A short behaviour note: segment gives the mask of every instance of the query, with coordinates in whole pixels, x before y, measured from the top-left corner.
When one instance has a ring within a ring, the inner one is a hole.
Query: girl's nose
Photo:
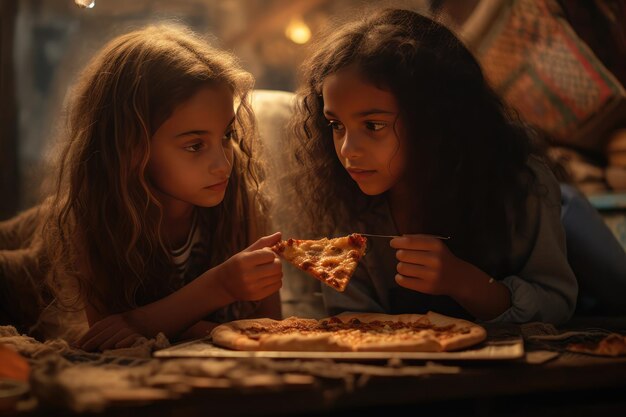
[[[212,157],[209,163],[209,171],[214,175],[219,177],[223,176],[227,176],[230,174],[232,166],[232,150],[227,150],[220,146],[212,153]]]
[[[348,159],[352,159],[359,156],[362,152],[362,150],[358,138],[354,135],[350,135],[346,133],[340,150],[341,156]]]

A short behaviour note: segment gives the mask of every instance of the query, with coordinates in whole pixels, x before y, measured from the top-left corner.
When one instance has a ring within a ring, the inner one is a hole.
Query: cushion
[[[626,122],[626,95],[623,87],[576,34],[564,18],[561,8],[555,0],[482,0],[464,26],[461,35],[476,54],[489,81],[511,107],[517,110],[523,119],[550,134],[557,143],[602,152],[607,133],[620,123]]]

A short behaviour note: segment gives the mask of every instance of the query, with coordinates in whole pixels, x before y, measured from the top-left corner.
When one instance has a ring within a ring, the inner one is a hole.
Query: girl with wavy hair
[[[268,247],[280,240],[279,233],[257,239],[264,228],[259,216],[265,206],[258,192],[260,169],[252,155],[256,129],[247,96],[254,82],[230,54],[220,51],[186,29],[167,25],[148,27],[114,38],[92,59],[75,86],[69,105],[67,131],[60,155],[55,193],[47,202],[48,217],[44,230],[51,270],[49,282],[62,306],[85,308],[90,328],[78,344],[87,350],[130,346],[140,335],[151,337],[160,332],[171,338],[204,335],[215,323],[251,316],[280,317],[279,289],[282,284],[281,263]]]
[[[323,287],[324,302],[331,315],[345,310],[396,313],[423,313],[430,310],[454,316],[485,320],[523,322],[535,320],[558,323],[568,320],[576,308],[577,282],[566,258],[564,233],[560,220],[559,185],[527,131],[487,84],[477,61],[451,31],[428,17],[406,10],[382,10],[360,21],[343,25],[321,40],[306,63],[294,124],[298,159],[306,174],[296,188],[306,197],[302,209],[325,234],[359,231],[398,238],[371,237],[368,242],[369,250],[344,293]]]

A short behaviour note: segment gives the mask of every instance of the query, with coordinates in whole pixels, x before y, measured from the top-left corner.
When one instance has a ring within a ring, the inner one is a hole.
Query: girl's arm
[[[278,291],[261,301],[257,309],[254,314],[254,317],[269,318],[279,320],[282,318],[281,311],[280,296]],[[177,337],[177,340],[185,340],[202,338],[208,336],[214,328],[221,324],[219,323],[201,320],[184,331]]]
[[[440,240],[408,236],[392,240],[391,245],[397,249],[398,271],[397,281],[400,285],[430,294],[445,294],[452,297],[477,318],[484,320],[521,323],[532,321],[541,321],[556,324],[565,323],[575,311],[578,287],[577,281],[566,256],[565,237],[560,217],[561,199],[558,184],[547,168],[531,161],[531,165],[536,172],[539,183],[544,190],[541,195],[530,194],[527,201],[525,225],[519,228],[512,243],[511,263],[516,268],[500,281],[493,281],[483,272],[474,266],[455,257]]]
[[[536,174],[541,195],[530,194],[525,212],[527,213],[525,225],[521,227],[512,243],[511,265],[519,265],[518,269],[503,279],[501,283],[508,288],[511,294],[511,307],[493,320],[500,322],[518,322],[541,321],[556,324],[564,323],[574,314],[578,291],[578,283],[567,258],[565,234],[561,219],[561,195],[558,183],[547,167],[540,161],[530,158],[529,164]]]
[[[179,290],[157,301],[121,314],[115,314],[102,319],[103,314],[99,314],[93,306],[87,308],[87,314],[90,325],[90,329],[78,343],[83,349],[88,350],[118,347],[124,335],[129,337],[133,333],[138,333],[147,337],[153,337],[161,331],[169,338],[174,338],[212,312],[237,300],[261,300],[277,292],[282,284],[282,270],[280,261],[268,247],[273,245],[281,239],[280,232],[273,235],[261,238],[248,248],[232,257],[217,267],[213,268]]]
[[[108,315],[90,304],[85,307],[90,328],[77,344],[86,351],[111,349],[131,345],[133,341],[142,336],[153,337],[159,332],[163,332],[168,338],[173,339],[186,329],[191,329],[201,318],[233,301],[232,297],[220,284],[218,273],[215,268],[206,272],[186,286],[162,299],[138,308],[123,313]]]
[[[193,325],[189,328],[184,331],[178,336],[177,340],[181,341],[195,339],[203,338],[209,335],[213,329],[219,325],[219,323],[211,322],[202,320]]]
[[[466,310],[477,319],[486,321],[491,320],[499,316],[511,307],[511,293],[508,288],[498,281],[496,281],[491,277],[475,266],[466,262],[458,260],[465,263],[462,269],[463,285],[459,285],[450,295]]]
[[[473,265],[456,257],[440,239],[423,235],[407,235],[391,240],[390,245],[397,249],[396,258],[398,259],[396,281],[401,286],[423,293],[437,295],[448,295],[454,299],[473,316],[482,320],[490,320],[496,318],[511,307],[511,297],[509,289],[493,279],[481,270]]]
[[[282,317],[281,312],[280,296],[278,291],[261,301],[253,316],[261,318],[271,318],[279,321]],[[181,333],[177,338],[177,340],[185,340],[202,338],[208,336],[214,328],[218,326],[221,323],[218,323],[202,320],[193,325]]]

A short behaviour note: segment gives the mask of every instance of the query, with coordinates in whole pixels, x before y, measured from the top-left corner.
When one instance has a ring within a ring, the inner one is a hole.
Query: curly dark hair
[[[360,21],[346,24],[332,31],[314,47],[312,56],[303,64],[304,81],[298,92],[297,108],[292,124],[297,150],[297,160],[306,173],[297,185],[308,220],[328,233],[336,232],[339,228],[352,227],[372,198],[363,194],[345,171],[335,153],[331,129],[323,113],[324,101],[321,91],[325,78],[348,66],[355,68],[372,84],[393,94],[399,103],[400,115],[408,131],[408,158],[406,174],[415,190],[412,201],[407,201],[414,214],[410,232],[452,235],[449,247],[458,256],[497,276],[508,268],[505,259],[510,249],[511,235],[524,217],[527,197],[534,187],[535,177],[527,164],[530,154],[541,153],[517,115],[507,108],[485,80],[479,64],[472,54],[448,28],[428,17],[408,10],[384,9]]]

